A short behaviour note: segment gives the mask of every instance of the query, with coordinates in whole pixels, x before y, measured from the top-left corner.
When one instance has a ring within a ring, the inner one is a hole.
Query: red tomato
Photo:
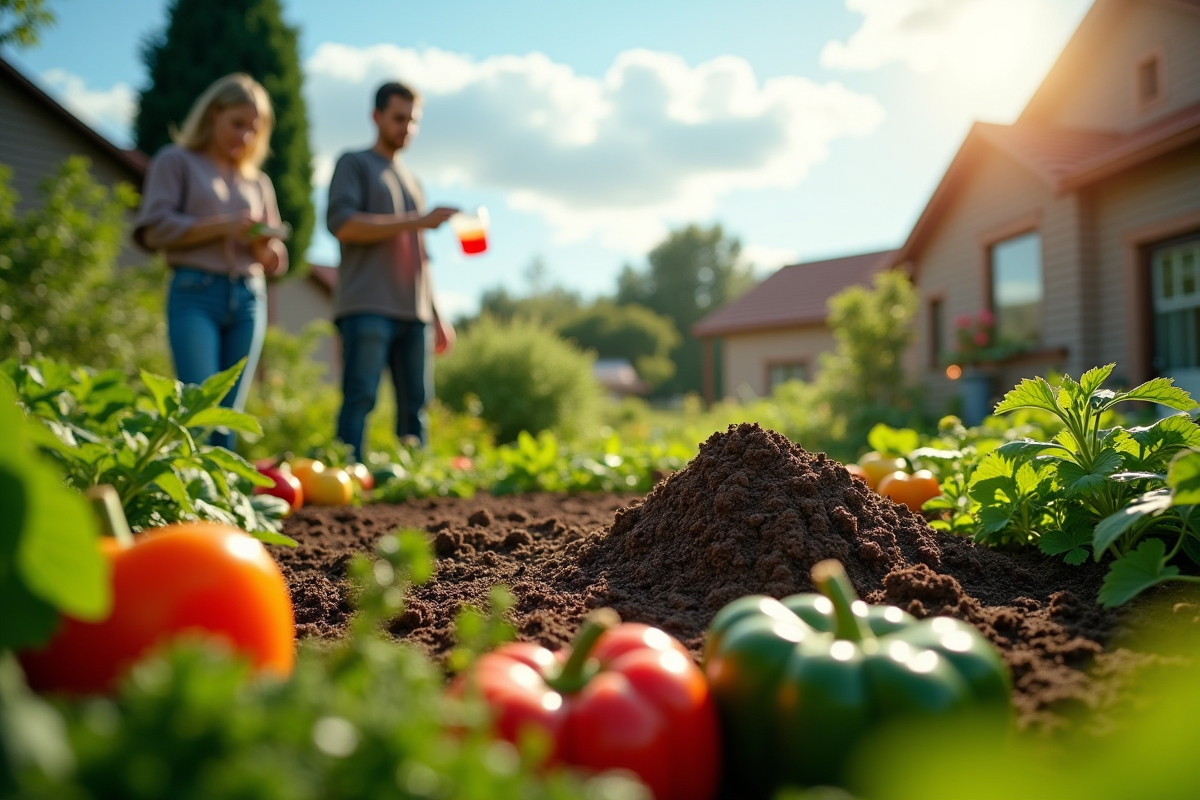
[[[897,503],[905,504],[913,513],[919,514],[924,503],[928,500],[942,494],[937,480],[929,470],[921,470],[911,475],[898,471],[886,476],[880,481],[877,491]]]
[[[452,469],[464,471],[470,471],[473,467],[473,463],[470,457],[460,455],[452,458],[450,464]]]
[[[259,467],[258,471],[274,481],[274,486],[270,487],[255,486],[253,494],[268,494],[285,500],[289,505],[292,511],[299,509],[303,504],[303,489],[299,479],[290,472],[277,467]]]
[[[153,649],[183,634],[210,634],[250,660],[258,670],[282,676],[290,674],[294,660],[294,626],[290,597],[280,569],[260,541],[233,527],[211,523],[186,523],[167,526],[139,535],[128,549],[115,546],[115,540],[106,539],[100,548],[113,562],[113,611],[107,619],[95,624],[67,618],[58,634],[43,649],[27,651],[20,656],[32,688],[80,694],[110,691],[130,665]]]
[[[517,743],[523,729],[534,728],[547,735],[552,745],[551,760],[592,770],[629,769],[652,789],[656,800],[707,800],[715,795],[719,781],[719,733],[715,710],[704,677],[685,649],[663,631],[643,625],[621,625],[596,637],[595,623],[588,621],[570,658],[527,643],[505,646],[481,657],[471,673],[456,680],[453,691],[461,693],[472,680],[495,714],[497,730],[504,738]],[[589,676],[583,665],[593,659],[599,669]]]

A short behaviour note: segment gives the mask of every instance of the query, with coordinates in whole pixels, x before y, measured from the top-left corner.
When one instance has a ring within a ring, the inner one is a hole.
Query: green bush
[[[70,157],[41,187],[42,206],[17,214],[17,196],[10,186],[10,169],[0,164],[0,354],[26,360],[39,355],[100,369],[118,368],[132,378],[140,368],[169,374],[163,304],[163,267],[159,260],[142,267],[117,268],[116,261],[127,235],[126,211],[136,205],[137,197],[132,187],[123,183],[110,189],[96,181],[88,171],[89,162],[83,157]]]
[[[548,429],[569,438],[587,429],[592,423],[600,390],[591,373],[592,358],[538,324],[519,319],[503,323],[485,315],[458,340],[456,350],[442,361],[435,372],[438,397],[455,411],[468,410],[473,397],[481,404],[480,415],[493,427],[499,442],[513,442],[523,429],[534,434]]]
[[[332,325],[325,320],[314,320],[298,336],[274,326],[268,328],[260,361],[259,380],[255,381],[247,402],[247,413],[259,420],[264,432],[262,438],[239,444],[240,451],[249,458],[261,458],[288,451],[301,454],[320,448],[327,448],[333,443],[341,396],[339,388],[326,379],[326,366],[314,358],[314,352],[322,339],[332,334]]]

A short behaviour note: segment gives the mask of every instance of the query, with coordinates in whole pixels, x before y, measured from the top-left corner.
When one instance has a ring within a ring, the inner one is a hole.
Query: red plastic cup
[[[460,243],[464,254],[475,255],[487,251],[487,233],[489,225],[489,216],[486,208],[480,207],[472,212],[458,212],[450,218],[449,222]]]

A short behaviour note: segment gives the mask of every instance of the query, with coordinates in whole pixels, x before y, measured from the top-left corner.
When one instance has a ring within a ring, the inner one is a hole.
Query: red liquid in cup
[[[487,247],[486,233],[481,232],[459,236],[461,246],[464,253],[470,255],[481,253],[486,251]]]

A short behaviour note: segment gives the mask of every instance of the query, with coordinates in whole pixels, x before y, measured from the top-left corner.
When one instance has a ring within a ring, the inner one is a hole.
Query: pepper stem
[[[101,485],[88,488],[86,495],[90,501],[101,530],[101,534],[115,538],[122,549],[127,548],[133,545],[133,536],[124,513],[120,498],[115,488],[110,485]]]
[[[559,672],[546,678],[547,685],[561,694],[574,694],[581,690],[598,671],[598,667],[591,658],[591,654],[598,640],[603,633],[618,626],[621,622],[618,614],[610,608],[602,608],[594,610],[587,615],[577,636],[570,655]]]
[[[852,605],[858,598],[840,562],[834,559],[829,559],[820,562],[813,567],[811,574],[817,589],[831,601],[834,607],[836,623],[834,633],[836,638],[857,642],[871,641],[875,637],[863,618],[854,613]]]

